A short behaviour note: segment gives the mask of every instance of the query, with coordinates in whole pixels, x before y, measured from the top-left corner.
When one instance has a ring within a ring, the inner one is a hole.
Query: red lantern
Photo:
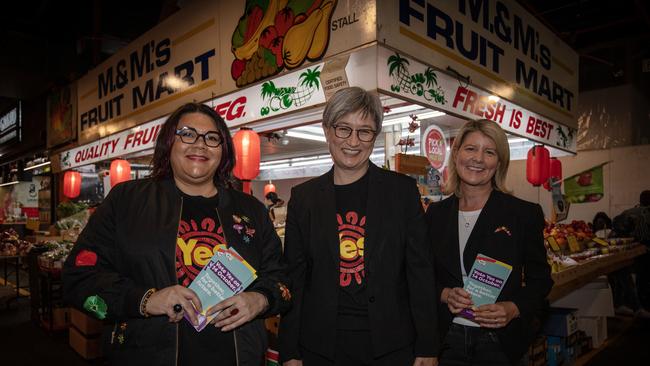
[[[562,181],[562,165],[560,160],[554,157],[549,160],[549,179],[543,184],[544,188],[550,191],[551,189],[550,180],[555,178],[555,181]],[[561,187],[561,183],[560,184]]]
[[[111,162],[110,171],[110,179],[111,187],[113,187],[119,183],[130,180],[131,178],[131,168],[129,162],[125,160],[120,159],[116,159]]]
[[[528,151],[526,169],[526,175],[528,182],[535,186],[539,186],[548,180],[549,174],[549,152],[543,145],[535,145]]]
[[[233,136],[233,142],[235,151],[236,163],[233,172],[236,177],[243,181],[243,191],[250,194],[250,180],[254,179],[259,173],[260,169],[260,143],[259,134],[248,128],[242,128]]]
[[[63,193],[66,197],[70,198],[74,198],[78,197],[80,193],[81,183],[81,173],[74,171],[66,171],[64,175]]]
[[[264,186],[264,198],[270,192],[276,192],[276,188],[274,184],[270,181],[269,182],[269,183]]]

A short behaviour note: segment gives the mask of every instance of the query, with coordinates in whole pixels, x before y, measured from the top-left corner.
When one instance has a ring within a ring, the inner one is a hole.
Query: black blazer
[[[513,319],[506,327],[496,330],[504,351],[513,362],[521,358],[534,337],[534,325],[544,309],[545,299],[553,284],[543,242],[544,217],[540,206],[501,192],[493,190],[479,217],[469,238],[463,256],[464,267],[469,271],[476,257],[480,253],[511,265],[513,269],[497,301],[512,301],[518,306],[521,316]],[[445,303],[440,302],[440,296],[443,288],[463,287],[460,260],[458,236],[458,198],[453,195],[443,201],[431,204],[427,210],[426,219],[432,231],[431,237],[435,260],[437,298],[440,305],[438,309],[440,338],[444,338],[454,317]]]
[[[436,356],[438,346],[434,275],[432,253],[418,191],[414,180],[401,174],[381,169],[370,163],[366,219],[365,266],[368,297],[368,309],[373,352],[376,357],[413,344],[416,356]],[[284,253],[289,266],[292,288],[293,308],[281,318],[279,335],[281,360],[301,359],[300,346],[334,360],[339,286],[339,242],[336,217],[336,203],[332,169],[329,172],[293,188],[288,206]]]

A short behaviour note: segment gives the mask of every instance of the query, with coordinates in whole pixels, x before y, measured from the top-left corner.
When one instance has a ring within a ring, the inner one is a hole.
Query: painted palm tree
[[[425,80],[427,88],[432,88],[433,86],[437,86],[437,76],[431,67],[427,67],[427,68],[424,73]]]
[[[308,69],[304,72],[300,74],[299,79],[299,85],[292,96],[296,106],[300,106],[305,104],[311,97],[320,87],[320,76],[319,65],[313,69]]]
[[[411,82],[409,73],[406,67],[410,62],[397,53],[389,57],[387,62],[389,67],[389,76],[393,77],[397,85],[391,85],[391,91],[399,92],[402,88],[405,91],[409,91]]]
[[[261,95],[263,99],[269,99],[266,106],[262,107],[260,111],[262,116],[267,115],[271,111],[276,111],[288,108],[292,105],[293,101],[291,95],[295,92],[295,87],[283,87],[277,88],[271,80],[262,84]]]
[[[556,143],[560,146],[565,147],[567,147],[568,137],[565,133],[562,127],[558,125],[557,127],[557,131],[560,136],[561,141],[561,145],[560,144],[560,142]]]

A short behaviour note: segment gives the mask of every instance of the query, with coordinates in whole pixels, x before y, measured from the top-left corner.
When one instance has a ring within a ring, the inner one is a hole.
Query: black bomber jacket
[[[115,364],[175,365],[177,360],[178,334],[177,325],[168,321],[166,316],[143,317],[139,311],[142,297],[149,288],[164,288],[178,283],[175,268],[176,240],[182,208],[182,196],[171,179],[163,180],[143,179],[117,185],[92,215],[64,265],[63,271],[64,299],[73,306],[90,313],[83,305],[89,297],[101,298],[106,305],[105,326],[103,337],[104,354]],[[250,195],[219,186],[219,202],[216,209],[228,245],[234,247],[257,271],[258,277],[246,291],[260,292],[267,297],[270,306],[258,318],[234,331],[239,365],[259,365],[266,349],[266,336],[262,318],[286,311],[290,305],[290,295],[285,284],[286,267],[281,252],[281,244],[263,204]],[[249,220],[248,232],[234,229],[235,221],[245,216]]]

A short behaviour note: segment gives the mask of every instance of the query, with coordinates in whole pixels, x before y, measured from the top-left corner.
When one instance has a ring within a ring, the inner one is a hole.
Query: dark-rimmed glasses
[[[369,129],[354,129],[350,127],[346,126],[340,126],[336,124],[332,124],[331,126],[334,130],[336,137],[343,139],[347,139],[351,136],[353,131],[356,131],[357,137],[360,141],[365,142],[372,142],[376,135],[376,131]]]
[[[214,131],[210,131],[203,134],[199,134],[194,128],[185,126],[175,131],[175,135],[179,136],[182,142],[188,144],[195,144],[199,137],[202,137],[206,146],[211,147],[219,147],[223,143],[223,139],[221,133]]]

